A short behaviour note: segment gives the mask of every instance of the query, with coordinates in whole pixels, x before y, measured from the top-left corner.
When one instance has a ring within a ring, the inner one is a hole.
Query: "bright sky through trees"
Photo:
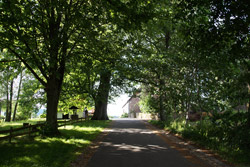
[[[114,102],[112,102],[108,104],[108,115],[111,116],[121,116],[123,112],[122,108],[125,103],[126,103],[129,98],[128,94],[122,94],[122,95],[114,99]]]

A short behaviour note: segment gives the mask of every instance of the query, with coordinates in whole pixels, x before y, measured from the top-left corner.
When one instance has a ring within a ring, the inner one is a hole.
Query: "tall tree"
[[[65,1],[61,0],[53,1],[14,1],[10,0],[1,2],[1,10],[4,11],[0,19],[2,27],[0,34],[2,38],[0,42],[2,48],[6,48],[24,63],[27,68],[40,82],[42,84],[47,95],[47,114],[46,118],[47,124],[50,130],[49,134],[58,134],[57,125],[57,108],[65,70],[65,64],[72,54],[80,39],[84,37],[83,33],[85,29],[89,29],[91,25],[89,22],[94,17],[84,15],[89,12],[92,7],[91,2],[79,1]]]
[[[12,121],[15,121],[16,117],[17,109],[20,96],[21,89],[23,77],[23,71],[22,68],[19,76],[20,77],[18,87],[17,93],[15,106],[14,107]]]
[[[51,133],[58,133],[57,126],[57,119],[56,117],[58,102],[62,86],[65,69],[65,64],[74,53],[75,49],[83,41],[84,41],[89,32],[98,34],[99,21],[107,19],[108,21],[112,20],[117,23],[118,27],[131,27],[127,25],[138,23],[136,22],[140,20],[144,20],[143,14],[152,6],[149,0],[146,4],[141,0],[131,2],[123,1],[116,2],[112,1],[101,1],[97,0],[85,1],[72,1],[74,0],[66,1],[62,0],[50,1],[21,1],[8,0],[4,1],[1,1],[1,10],[4,11],[0,18],[0,22],[2,26],[1,33],[2,38],[0,42],[2,48],[6,48],[22,61],[25,65],[42,84],[47,94],[47,115],[46,117],[47,123],[51,130]]]

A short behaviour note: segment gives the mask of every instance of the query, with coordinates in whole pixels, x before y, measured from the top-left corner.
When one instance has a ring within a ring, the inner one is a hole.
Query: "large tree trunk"
[[[110,83],[111,75],[111,71],[104,71],[106,72],[102,72],[100,78],[100,84],[98,88],[98,93],[95,99],[95,110],[94,114],[92,118],[92,120],[109,120],[107,113],[108,98],[110,89]]]
[[[23,75],[22,74],[22,70],[20,74],[20,79],[19,83],[17,96],[15,106],[14,108],[12,121],[15,121],[16,113],[19,99],[20,93],[22,82]]]
[[[51,136],[59,134],[57,122],[57,113],[58,105],[61,89],[62,83],[62,79],[58,79],[56,74],[52,76],[47,80],[47,86],[45,90],[47,95],[47,105],[46,124],[46,128],[45,135]]]

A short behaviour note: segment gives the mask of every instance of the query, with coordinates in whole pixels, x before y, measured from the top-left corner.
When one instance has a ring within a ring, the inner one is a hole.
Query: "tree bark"
[[[57,112],[59,99],[62,85],[62,77],[61,79],[57,78],[57,76],[55,73],[54,75],[50,77],[47,81],[47,85],[45,89],[47,97],[47,105],[46,124],[46,128],[45,135],[51,136],[59,134],[57,122]]]
[[[16,113],[19,99],[20,93],[22,82],[23,75],[22,74],[22,70],[20,74],[20,79],[19,83],[17,96],[15,106],[14,108],[12,121],[15,121]]]
[[[162,121],[165,121],[166,119],[164,111],[164,105],[163,107],[164,103],[163,105],[164,97],[163,92],[164,82],[161,78],[160,81],[159,90],[160,94],[159,99],[160,97],[159,101],[160,105],[159,103],[160,116],[160,120]]]
[[[98,88],[98,93],[95,99],[95,110],[94,114],[92,118],[92,120],[109,120],[107,113],[108,98],[109,94],[110,88],[111,71],[105,71],[101,73],[100,80],[100,84]]]
[[[13,89],[14,79],[11,80],[11,84],[10,87],[11,85],[10,90],[10,96],[9,109],[9,115],[7,116],[9,116],[8,120],[11,121],[12,107],[13,93]]]
[[[247,116],[248,114],[247,121],[247,125],[250,129],[250,83],[248,83],[248,112]]]
[[[5,122],[10,122],[9,117],[9,80],[7,80],[6,87],[6,111],[5,118]]]

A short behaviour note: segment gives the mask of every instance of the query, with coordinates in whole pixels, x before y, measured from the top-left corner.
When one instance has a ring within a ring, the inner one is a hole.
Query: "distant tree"
[[[28,119],[32,117],[30,116],[37,113],[41,107],[41,106],[45,105],[46,101],[45,93],[43,89],[42,90],[42,86],[39,81],[38,81],[29,73],[24,73],[23,75],[22,88],[20,91],[20,96],[18,102],[18,104],[16,114],[16,118],[14,118],[20,120],[24,119]]]
[[[15,121],[16,117],[17,109],[19,101],[21,89],[22,89],[23,74],[23,69],[21,69],[20,72],[19,78],[18,89],[17,87],[18,90],[17,91],[16,100],[14,108],[13,113],[12,121]]]
[[[6,111],[6,116],[5,120],[6,122],[10,122],[11,120],[11,116],[12,116],[14,100],[15,92],[14,84],[16,83],[16,79],[18,76],[21,70],[21,64],[19,60],[15,59],[12,55],[5,51],[1,52],[0,53],[1,68],[0,76],[1,74],[0,84],[3,88],[1,91],[2,95],[2,99],[5,101],[6,105],[5,107]]]

